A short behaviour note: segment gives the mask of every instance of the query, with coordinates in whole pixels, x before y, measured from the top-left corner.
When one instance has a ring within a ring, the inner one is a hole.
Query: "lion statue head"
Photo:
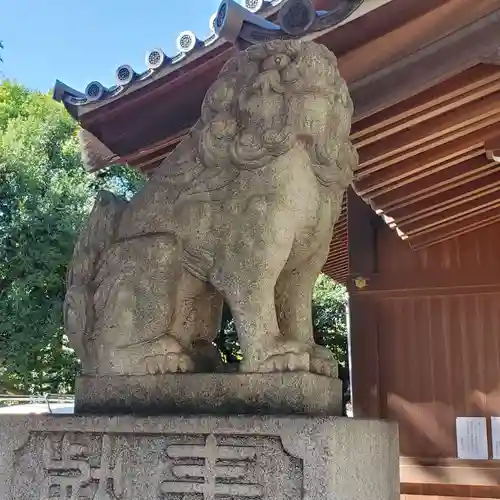
[[[199,161],[206,167],[232,167],[238,169],[257,169],[267,164],[275,158],[287,153],[299,143],[307,149],[319,183],[328,186],[337,182],[343,189],[351,183],[354,169],[357,164],[357,154],[349,139],[353,104],[345,82],[339,73],[335,56],[325,47],[314,42],[277,40],[248,48],[228,61],[207,93],[202,106],[201,117],[191,135],[197,142],[197,153]]]

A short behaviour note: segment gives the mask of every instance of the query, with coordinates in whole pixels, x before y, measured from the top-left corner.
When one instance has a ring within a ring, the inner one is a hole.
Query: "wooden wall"
[[[398,420],[400,428],[400,448],[402,457],[414,457],[402,463],[402,492],[409,493],[405,500],[421,500],[417,494],[463,498],[500,498],[500,464],[495,461],[465,463],[456,460],[455,421],[456,416],[483,416],[500,415],[500,223],[416,252],[351,192],[349,200],[348,219],[350,255],[350,298],[352,377],[354,416],[379,417]]]

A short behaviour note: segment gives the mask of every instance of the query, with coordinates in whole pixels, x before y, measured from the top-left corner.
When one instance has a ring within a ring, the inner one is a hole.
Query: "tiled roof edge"
[[[147,69],[139,74],[132,67],[126,64],[118,67],[115,72],[116,84],[108,88],[98,81],[93,81],[88,84],[83,93],[57,80],[54,88],[53,97],[56,101],[63,102],[72,107],[79,107],[112,99],[127,91],[135,84],[151,79],[161,70],[178,66],[188,61],[194,54],[210,47],[221,38],[215,31],[216,12],[211,17],[209,23],[212,33],[206,40],[199,40],[192,31],[182,31],[177,38],[178,53],[173,56],[167,56],[161,48],[152,49],[146,55],[146,63]],[[270,14],[274,7],[284,4],[287,0],[244,0],[244,7],[251,13],[260,15],[265,17]]]

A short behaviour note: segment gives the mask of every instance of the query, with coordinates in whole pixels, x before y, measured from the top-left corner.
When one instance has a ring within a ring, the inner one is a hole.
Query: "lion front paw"
[[[152,375],[170,373],[176,373],[193,372],[195,368],[193,360],[188,355],[180,353],[169,353],[169,354],[149,356],[145,358],[146,367],[147,373]]]
[[[294,342],[285,342],[281,343],[277,343],[271,346],[266,346],[265,350],[260,351],[261,356],[250,356],[241,363],[241,371],[246,372],[261,373],[280,372],[291,371],[295,372],[300,371],[309,371],[310,363],[310,356],[302,344]]]
[[[327,348],[319,345],[315,345],[311,351],[310,366],[310,372],[319,374],[334,378],[338,378],[338,364],[336,359],[331,351]]]
[[[277,372],[283,372],[288,371],[292,372],[299,371],[309,371],[310,358],[308,353],[294,354],[296,353],[286,353],[282,354],[274,355],[268,358],[262,363],[257,366],[257,371],[262,373]]]

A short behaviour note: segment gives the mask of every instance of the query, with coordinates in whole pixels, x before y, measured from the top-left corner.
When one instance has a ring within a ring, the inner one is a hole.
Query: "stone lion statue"
[[[203,101],[200,119],[189,134],[128,203],[106,191],[100,194],[76,245],[68,276],[65,317],[69,336],[87,375],[137,374],[217,370],[218,354],[212,342],[218,331],[223,300],[228,303],[234,318],[243,355],[241,372],[306,371],[336,376],[336,364],[330,352],[313,341],[311,306],[313,285],[325,261],[346,186],[350,185],[358,157],[349,139],[353,106],[345,83],[338,73],[335,56],[326,48],[313,42],[275,41],[248,48],[227,63]]]

